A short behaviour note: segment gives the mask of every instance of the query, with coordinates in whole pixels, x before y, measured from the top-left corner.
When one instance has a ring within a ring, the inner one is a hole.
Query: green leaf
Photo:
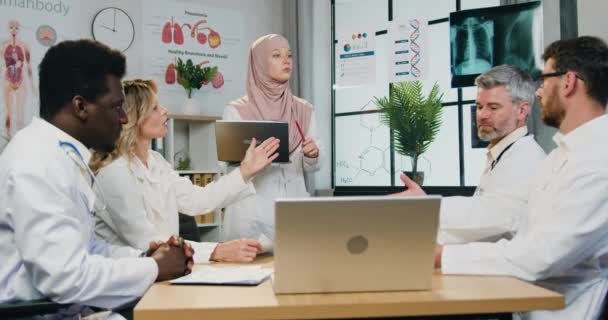
[[[395,149],[399,154],[410,157],[417,160],[420,155],[427,151],[430,145],[436,137],[441,127],[442,112],[441,101],[443,96],[440,92],[436,82],[426,98],[422,92],[424,87],[420,81],[412,81],[408,82],[394,83],[391,87],[388,97],[374,97],[374,102],[379,108],[381,121],[390,128],[395,145]]]
[[[190,99],[191,97],[192,90],[197,90],[201,88],[204,82],[213,80],[218,70],[217,66],[211,67],[202,67],[193,63],[191,59],[187,59],[185,63],[181,58],[177,58],[175,66],[177,74],[177,81],[186,91]]]

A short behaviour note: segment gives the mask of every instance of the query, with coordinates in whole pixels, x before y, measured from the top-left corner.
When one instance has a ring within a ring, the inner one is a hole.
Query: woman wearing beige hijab
[[[226,208],[222,239],[227,240],[243,238],[257,239],[268,244],[274,239],[274,199],[285,197],[309,197],[304,180],[304,172],[318,171],[320,153],[315,140],[316,131],[313,107],[310,103],[292,94],[289,85],[292,67],[292,58],[288,41],[281,35],[271,34],[259,38],[251,45],[249,55],[248,77],[246,87],[247,95],[229,104],[225,109],[223,119],[228,120],[280,120],[289,122],[289,139],[290,163],[273,164],[257,174],[253,183],[256,190],[255,195],[234,203]],[[298,124],[305,137],[304,141],[298,129]],[[236,167],[227,167],[230,171]]]

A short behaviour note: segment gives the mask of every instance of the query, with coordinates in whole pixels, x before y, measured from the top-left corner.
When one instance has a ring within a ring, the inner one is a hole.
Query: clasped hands
[[[191,273],[194,263],[193,258],[194,250],[182,237],[171,236],[166,242],[158,241],[154,242],[150,242],[148,250],[146,252],[146,257],[150,257],[154,259],[158,266],[158,272],[157,281],[162,281],[176,278]]]

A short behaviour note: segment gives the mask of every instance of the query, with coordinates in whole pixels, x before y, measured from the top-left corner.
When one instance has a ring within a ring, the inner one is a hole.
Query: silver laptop
[[[274,137],[280,139],[280,143],[278,151],[279,155],[273,162],[285,163],[289,161],[289,153],[288,122],[284,121],[231,121],[219,120],[215,122],[217,154],[219,161],[224,161],[233,163],[242,161],[252,138],[255,138],[258,145],[270,137]]]
[[[276,200],[276,229],[274,255],[274,289],[276,293],[352,292],[371,291],[426,290],[431,287],[441,196],[409,197],[384,197],[332,197],[289,199]]]

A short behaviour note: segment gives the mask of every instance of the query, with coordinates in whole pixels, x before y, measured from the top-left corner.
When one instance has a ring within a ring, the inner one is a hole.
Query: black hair
[[[111,75],[121,78],[126,74],[126,58],[122,53],[94,40],[83,39],[72,41],[64,41],[50,48],[46,53],[39,66],[40,116],[49,122],[74,96],[79,95],[90,101],[92,101],[108,92],[106,85],[106,76]]]
[[[606,85],[608,82],[608,47],[604,41],[596,37],[588,36],[582,36],[577,38],[559,40],[551,44],[546,48],[542,57],[546,61],[550,59],[554,59],[556,72],[562,72],[573,71],[584,81],[586,86],[588,95],[605,107],[608,100],[608,88]]]

